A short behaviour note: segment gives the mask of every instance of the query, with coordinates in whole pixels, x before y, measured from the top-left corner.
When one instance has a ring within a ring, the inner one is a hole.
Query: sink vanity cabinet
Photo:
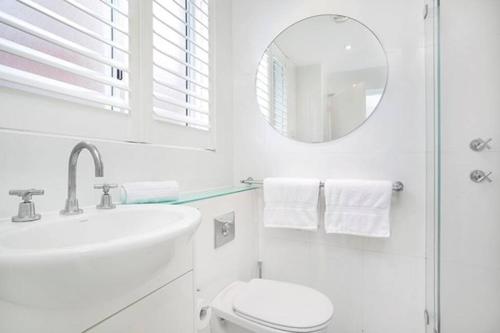
[[[84,332],[91,333],[134,333],[141,332],[154,333],[177,332],[194,332],[193,293],[193,281],[192,272],[189,272],[127,307],[118,313],[89,329]]]

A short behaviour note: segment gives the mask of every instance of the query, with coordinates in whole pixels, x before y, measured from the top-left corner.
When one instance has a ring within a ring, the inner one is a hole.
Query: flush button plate
[[[214,247],[217,248],[222,246],[233,240],[235,237],[235,215],[234,211],[219,216],[214,219]]]

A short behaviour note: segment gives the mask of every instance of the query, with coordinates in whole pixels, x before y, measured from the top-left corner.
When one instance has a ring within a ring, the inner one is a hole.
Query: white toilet
[[[333,306],[330,300],[323,294],[311,288],[295,284],[263,279],[255,279],[248,282],[234,282],[219,293],[212,303],[212,333],[307,333],[325,333],[333,315]]]

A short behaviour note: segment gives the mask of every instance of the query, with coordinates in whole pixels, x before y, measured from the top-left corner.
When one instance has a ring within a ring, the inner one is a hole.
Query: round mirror
[[[270,125],[281,134],[293,139],[310,143],[330,141],[346,135],[358,127],[374,112],[380,101],[385,89],[387,78],[387,60],[385,52],[380,42],[372,31],[360,22],[348,17],[339,15],[320,15],[305,19],[290,26],[275,38],[265,51],[258,66],[256,77],[256,91],[258,103],[262,114]]]

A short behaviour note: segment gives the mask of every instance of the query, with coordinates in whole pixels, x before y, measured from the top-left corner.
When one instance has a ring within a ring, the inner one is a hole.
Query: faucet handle
[[[104,191],[103,192],[100,203],[95,207],[98,209],[112,209],[116,207],[116,205],[112,203],[112,198],[109,192],[110,189],[118,187],[118,185],[116,184],[111,184],[105,183],[103,184],[95,184],[94,187],[96,189],[101,189]]]
[[[108,194],[110,189],[119,187],[118,186],[118,185],[113,183],[109,184],[108,183],[105,183],[101,184],[96,184],[94,185],[94,189],[102,189],[105,194]]]
[[[31,188],[33,189],[25,189],[9,190],[9,195],[12,195],[22,197],[22,200],[26,203],[30,202],[32,198],[33,195],[43,195],[45,190],[41,189],[35,189]]]
[[[472,140],[470,144],[470,148],[474,151],[478,152],[482,151],[486,148],[487,149],[491,149],[491,147],[489,144],[492,140],[492,138],[487,138],[489,139],[483,140],[482,138],[479,138]]]
[[[17,196],[22,197],[23,202],[19,203],[18,215],[11,218],[12,222],[27,222],[39,220],[41,219],[41,215],[36,213],[35,208],[35,204],[31,200],[33,195],[43,195],[45,190],[39,189],[25,189],[23,190],[10,190],[8,195],[13,195]]]

